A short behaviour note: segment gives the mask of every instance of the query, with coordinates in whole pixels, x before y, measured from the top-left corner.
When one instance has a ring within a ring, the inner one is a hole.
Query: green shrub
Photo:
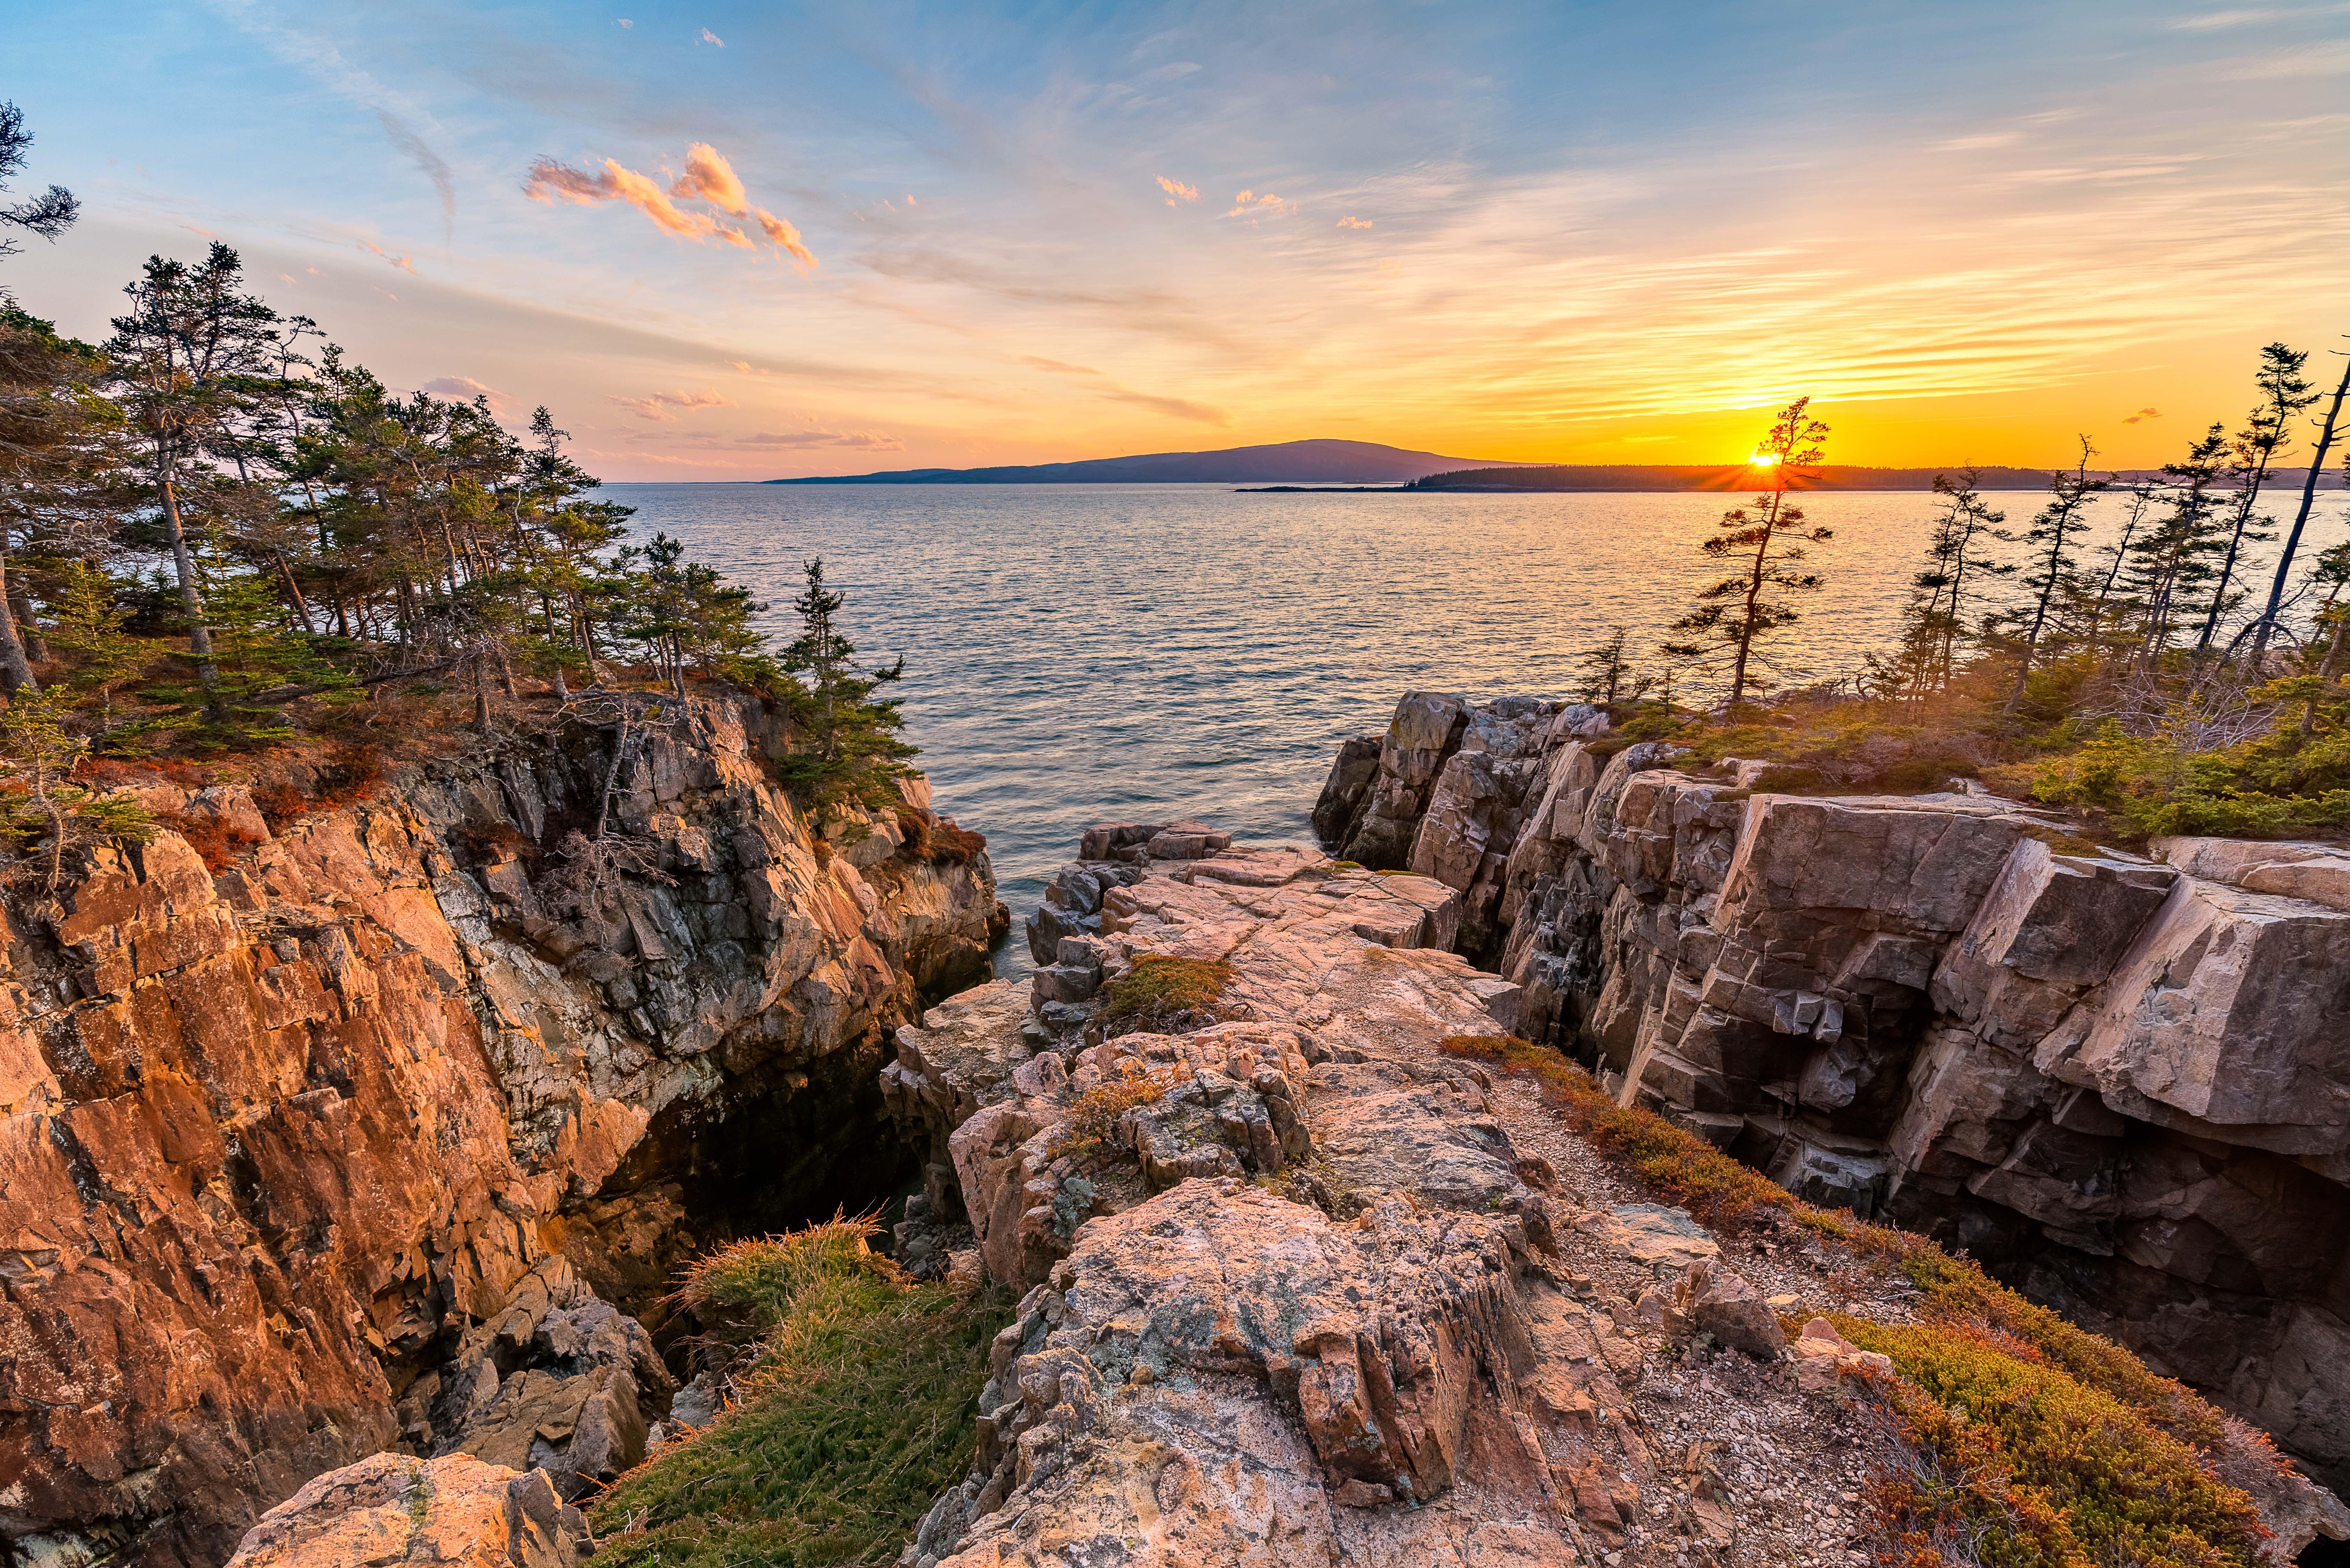
[[[1217,1003],[1235,974],[1230,963],[1152,954],[1138,960],[1129,973],[1108,983],[1101,1022],[1106,1037],[1142,1032],[1180,1032],[1217,1016]]]
[[[678,1295],[723,1334],[756,1330],[760,1342],[739,1402],[701,1431],[648,1459],[594,1502],[590,1517],[601,1542],[597,1568],[803,1568],[815,1564],[891,1564],[936,1497],[967,1475],[975,1446],[975,1399],[985,1376],[988,1344],[1010,1316],[1004,1294],[913,1284],[866,1245],[877,1228],[868,1217],[733,1245],[692,1265]]]

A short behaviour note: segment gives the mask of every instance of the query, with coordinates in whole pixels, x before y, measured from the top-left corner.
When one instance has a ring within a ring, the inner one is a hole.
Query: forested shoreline
[[[236,250],[215,241],[200,263],[152,256],[123,290],[127,306],[102,343],[81,342],[0,294],[0,747],[16,790],[5,805],[19,846],[47,837],[51,868],[69,838],[137,829],[136,814],[96,788],[148,768],[205,765],[283,746],[308,747],[362,774],[391,735],[448,746],[548,722],[548,713],[609,718],[623,690],[684,697],[695,680],[719,680],[786,706],[802,743],[777,771],[807,801],[881,799],[907,755],[895,705],[877,693],[899,670],[860,667],[837,618],[844,598],[808,562],[795,641],[773,648],[752,622],[768,607],[664,535],[631,540],[629,507],[602,499],[546,407],[510,431],[489,402],[396,394],[304,315],[281,313],[251,290]],[[78,214],[71,194],[54,189],[0,215],[20,231],[52,239]],[[13,106],[0,106],[0,189],[31,140]]]

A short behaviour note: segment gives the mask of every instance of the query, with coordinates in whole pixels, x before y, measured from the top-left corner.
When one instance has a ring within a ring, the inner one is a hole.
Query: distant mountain
[[[1641,492],[1742,491],[1756,486],[1759,471],[1742,465],[1515,465],[1431,473],[1409,482],[1409,488],[1424,491],[1582,491]],[[1791,488],[1822,491],[1919,491],[1930,489],[1936,475],[1960,473],[1962,465],[1925,468],[1882,468],[1827,464],[1809,471]],[[2047,471],[1982,465],[1975,470],[1977,487],[1983,490],[2036,490],[2047,487]]]
[[[1503,472],[1508,465],[1399,449],[1375,442],[1329,439],[1314,439],[1207,452],[1159,453],[1045,464],[965,469],[932,468],[849,475],[770,480],[772,484],[941,484],[1093,483],[1321,483],[1352,482],[1401,483],[1440,471]]]

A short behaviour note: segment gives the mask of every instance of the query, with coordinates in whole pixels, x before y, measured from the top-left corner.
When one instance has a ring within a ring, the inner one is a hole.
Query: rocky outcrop
[[[1056,940],[1058,967],[1092,977],[1000,983],[956,999],[900,1031],[899,1061],[885,1072],[893,1113],[931,1154],[929,1202],[968,1220],[973,1262],[1026,1294],[992,1349],[972,1474],[936,1501],[900,1559],[903,1568],[993,1568],[1014,1563],[1454,1565],[1686,1560],[1866,1562],[1855,1490],[1887,1428],[1859,1396],[1890,1366],[1815,1318],[1792,1345],[1782,1323],[1820,1310],[1906,1317],[1898,1282],[1877,1303],[1855,1258],[1802,1235],[1727,1244],[1679,1210],[1632,1200],[1592,1162],[1569,1176],[1537,1147],[1588,1162],[1523,1083],[1490,1077],[1456,1037],[1499,1035],[1520,1017],[1521,990],[1443,950],[1459,934],[1459,895],[1429,877],[1371,872],[1288,846],[1092,857],[1159,843],[1159,833],[1097,828],[1055,885],[1090,884],[1094,928]],[[2225,1449],[2292,1551],[2318,1532],[2350,1533],[2350,1514],[2248,1440]],[[1129,990],[1165,960],[1214,967],[1222,989],[1178,1024],[1138,1025]],[[1923,896],[1910,924],[1950,918]]]
[[[899,1168],[873,1085],[891,1030],[942,992],[983,976],[993,898],[989,867],[930,813],[926,786],[910,778],[901,810],[806,822],[770,779],[781,723],[754,703],[632,700],[625,732],[613,698],[604,723],[576,723],[491,757],[419,767],[369,799],[269,827],[243,790],[145,791],[158,810],[228,817],[243,852],[215,875],[176,832],[97,853],[53,902],[12,905],[0,1012],[0,1533],[23,1558],[217,1565],[261,1511],[321,1472],[386,1449],[544,1467],[567,1495],[634,1463],[670,1390],[645,1330],[593,1288],[660,1290],[685,1209],[723,1226],[742,1170],[772,1172],[771,1202],[830,1210],[837,1179],[884,1190]],[[774,1222],[753,1189],[740,1222]]]
[[[1095,927],[1055,943],[1059,966],[1097,975],[1092,984],[998,982],[906,1027],[889,1079],[893,1110],[931,1147],[936,1199],[963,1208],[990,1273],[1029,1291],[1015,1324],[996,1341],[973,1477],[931,1510],[908,1563],[993,1563],[1026,1541],[1116,1538],[1126,1562],[1564,1561],[1581,1531],[1544,1502],[1570,1474],[1623,1468],[1626,1450],[1594,1417],[1616,1392],[1588,1309],[1536,1265],[1558,1243],[1539,1162],[1520,1162],[1490,1116],[1480,1070],[1430,1049],[1449,1034],[1499,1033],[1512,1013],[1516,992],[1439,948],[1457,931],[1457,900],[1428,878],[1340,867],[1307,851],[1112,829],[1087,834],[1087,852],[1145,851],[1066,867],[1055,886],[1091,886]],[[1228,965],[1216,1014],[1179,1033],[1117,1033],[1102,1003],[1141,959],[1157,956]],[[1529,1500],[1546,1519],[1483,1524],[1403,1506],[1451,1493],[1471,1476]],[[1610,1535],[1621,1520],[1601,1484]]]
[[[1669,747],[1606,742],[1588,711],[1511,701],[1482,710],[1417,694],[1404,699],[1378,767],[1385,782],[1426,776],[1431,712],[1455,713],[1451,733],[1492,737],[1440,763],[1405,857],[1471,903],[1492,896],[1491,937],[1467,914],[1461,928],[1522,991],[1517,1032],[1590,1064],[1623,1101],[1663,1109],[1804,1196],[1937,1231],[2028,1291],[2259,1423],[2336,1485],[2350,1483],[2350,1059],[2337,1020],[2350,1008],[2350,854],[2324,846],[2171,839],[2142,857],[2081,843],[2049,812],[1975,794],[1823,799],[1754,792],[1756,768],[1679,769]],[[1335,774],[1323,804],[1338,816],[1343,781]]]
[[[311,1481],[248,1531],[228,1568],[572,1568],[593,1553],[587,1525],[578,1511],[563,1503],[543,1470],[523,1474],[461,1454],[430,1461],[384,1453]]]

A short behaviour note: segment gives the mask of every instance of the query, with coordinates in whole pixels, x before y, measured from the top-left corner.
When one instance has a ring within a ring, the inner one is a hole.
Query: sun
[[[1778,460],[1775,454],[1764,452],[1753,454],[1750,461],[1750,466],[1759,468],[1766,468],[1775,465]]]

